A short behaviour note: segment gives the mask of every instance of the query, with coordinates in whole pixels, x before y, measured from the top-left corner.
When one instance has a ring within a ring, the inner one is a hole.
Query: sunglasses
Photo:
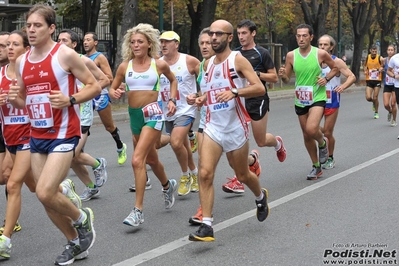
[[[225,34],[227,35],[231,35],[233,33],[225,32],[217,31],[219,32],[209,31],[208,34],[211,38],[214,34],[218,37],[220,37]]]

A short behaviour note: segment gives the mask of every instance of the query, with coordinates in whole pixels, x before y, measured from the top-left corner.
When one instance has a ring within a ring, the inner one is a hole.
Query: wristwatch
[[[70,96],[70,106],[74,106],[72,105],[76,104],[76,98],[75,100],[74,96]]]
[[[234,95],[236,97],[238,97],[238,89],[236,88],[232,88],[231,91]]]
[[[257,76],[260,77],[261,72],[260,71],[256,71]]]
[[[327,78],[327,76],[325,76],[325,80],[328,82],[332,79]]]
[[[169,101],[172,101],[176,106],[176,98],[169,98]]]

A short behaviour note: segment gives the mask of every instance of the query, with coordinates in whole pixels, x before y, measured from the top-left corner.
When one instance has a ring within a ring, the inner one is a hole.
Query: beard
[[[212,49],[213,49],[215,53],[219,53],[223,52],[226,48],[228,44],[227,39],[223,41],[221,41],[219,45],[215,47],[212,44]]]

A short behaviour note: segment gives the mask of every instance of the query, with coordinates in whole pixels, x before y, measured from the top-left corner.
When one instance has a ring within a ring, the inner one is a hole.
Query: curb
[[[292,90],[287,90],[277,91],[269,90],[268,92],[271,100],[287,99],[294,98],[294,91]],[[113,111],[112,115],[115,122],[125,121],[129,121],[129,115],[127,111],[123,110]],[[352,86],[350,87],[343,92],[346,93],[351,93],[353,92],[365,90],[365,87],[357,86]],[[101,120],[96,111],[93,120],[93,125],[95,125],[102,124]]]

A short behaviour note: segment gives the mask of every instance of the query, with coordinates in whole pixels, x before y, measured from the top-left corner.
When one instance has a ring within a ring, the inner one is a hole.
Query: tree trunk
[[[82,1],[82,7],[83,19],[83,32],[85,33],[89,31],[94,32],[95,32],[99,15],[101,4],[101,0],[94,0],[90,1]]]
[[[209,27],[214,20],[217,3],[217,0],[204,0],[203,3],[203,11],[201,25],[201,30],[204,28]]]
[[[202,29],[209,26],[214,21],[214,17],[217,4],[217,0],[209,0],[199,1],[197,7],[197,11],[194,10],[194,4],[192,0],[190,0],[187,5],[188,13],[192,21],[190,35],[190,54],[195,57],[201,58],[201,55],[198,43],[198,37]]]
[[[361,67],[362,61],[362,52],[364,48],[364,42],[365,36],[364,34],[362,35],[354,35],[354,39],[356,40],[354,43],[353,57],[352,60],[351,67],[351,71],[355,74],[357,82],[358,83],[360,82],[359,77],[360,65]]]
[[[135,26],[136,24],[137,13],[138,5],[138,0],[125,0],[125,2],[123,12],[123,19],[122,17],[120,36],[118,41],[117,44],[117,51],[114,66],[114,70],[113,68],[114,76],[118,67],[122,61],[122,45],[124,38],[125,33],[126,34],[127,30]],[[125,104],[126,99],[124,94],[120,101],[124,102]]]
[[[386,52],[390,41],[385,37],[394,36],[394,32],[396,23],[395,24],[398,11],[397,8],[399,4],[399,0],[391,0],[389,1],[377,1],[375,2],[377,17],[377,22],[381,29],[380,42],[381,53],[383,56],[387,56]]]
[[[351,68],[352,71],[356,77],[359,83],[359,74],[362,57],[362,54],[364,46],[364,39],[366,34],[372,23],[372,16],[374,9],[375,0],[363,1],[355,2],[351,0],[342,0],[345,5],[351,18],[351,25],[353,32],[354,53]]]
[[[317,41],[319,37],[326,33],[325,25],[326,17],[328,13],[329,5],[329,1],[325,0],[321,3],[317,0],[311,0],[310,2],[299,0],[306,24],[312,26],[314,33],[314,37],[312,41],[312,46],[317,46]]]

